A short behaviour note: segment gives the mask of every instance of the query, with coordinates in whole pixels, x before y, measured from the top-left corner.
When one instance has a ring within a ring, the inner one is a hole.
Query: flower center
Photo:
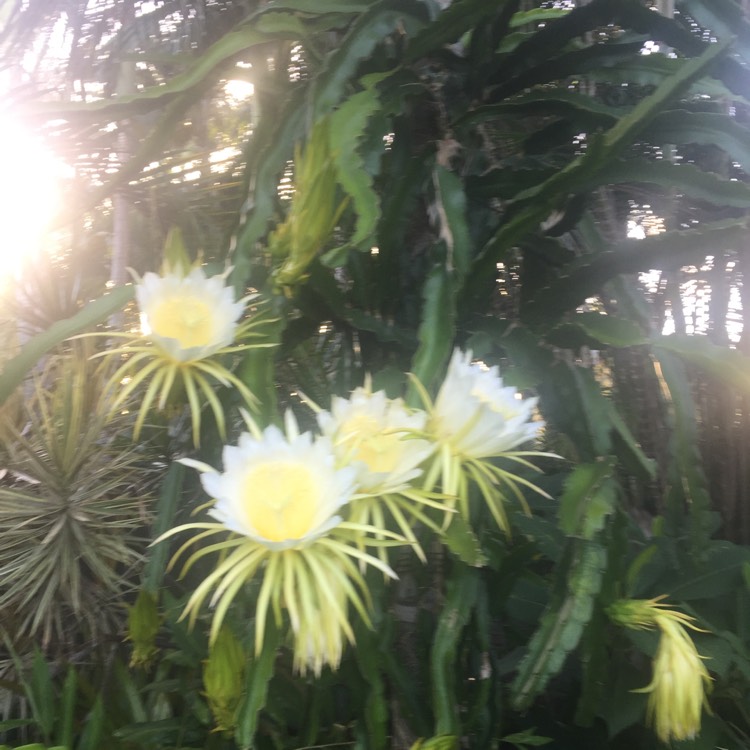
[[[247,522],[261,537],[273,542],[304,538],[315,525],[317,513],[322,500],[320,488],[312,471],[307,467],[291,461],[270,461],[250,468],[245,477],[242,488],[243,508]]]
[[[398,467],[404,450],[402,439],[403,432],[389,432],[377,419],[368,415],[360,414],[352,417],[340,426],[341,443],[351,449],[351,460],[363,461],[372,473],[391,473]]]
[[[158,303],[148,317],[152,333],[162,337],[176,340],[182,349],[205,346],[213,343],[214,335],[213,311],[207,303],[191,295],[171,296]]]

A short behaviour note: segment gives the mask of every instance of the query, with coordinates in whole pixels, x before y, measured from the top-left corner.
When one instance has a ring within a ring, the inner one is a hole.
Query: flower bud
[[[653,676],[650,684],[636,692],[649,693],[647,716],[658,736],[665,743],[693,738],[700,731],[702,709],[709,706],[705,695],[710,688],[711,678],[686,628],[698,630],[691,616],[673,609],[669,605],[661,603],[662,596],[651,600],[618,600],[608,607],[607,614],[615,624],[634,629],[660,629],[661,635],[653,665]]]
[[[692,640],[681,625],[671,619],[658,617],[657,624],[662,632],[653,666],[653,677],[651,683],[639,692],[649,692],[648,717],[660,739],[664,742],[692,739],[700,731],[702,708],[707,705],[706,692],[710,687],[711,678]]]
[[[128,608],[128,632],[127,639],[133,643],[133,649],[130,661],[130,667],[147,668],[158,652],[155,642],[157,634],[161,625],[161,618],[158,611],[158,605],[156,597],[150,592],[142,590],[139,594],[134,605]]]
[[[230,731],[234,728],[236,712],[243,692],[246,655],[240,643],[229,628],[223,625],[210,649],[208,660],[204,661],[203,680],[206,697],[218,729],[222,731]]]

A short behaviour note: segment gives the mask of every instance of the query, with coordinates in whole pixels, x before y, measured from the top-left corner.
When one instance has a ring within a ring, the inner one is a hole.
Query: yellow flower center
[[[404,448],[402,440],[403,433],[397,432],[388,432],[376,418],[365,414],[358,414],[353,416],[340,426],[341,443],[351,450],[351,459],[362,461],[372,473],[390,473],[398,467]]]
[[[274,543],[292,539],[301,539],[312,531],[322,499],[319,485],[311,469],[296,462],[279,460],[266,462],[250,468],[245,477],[242,490],[244,511],[247,523],[263,538]]]
[[[182,349],[205,346],[213,343],[214,338],[213,311],[207,303],[191,295],[169,297],[158,303],[149,314],[148,319],[152,332],[159,336],[176,340]]]

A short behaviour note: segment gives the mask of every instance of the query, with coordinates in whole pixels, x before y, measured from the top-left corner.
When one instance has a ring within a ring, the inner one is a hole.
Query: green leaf
[[[657,350],[668,351],[678,355],[682,360],[696,366],[722,383],[735,389],[740,393],[750,396],[750,358],[736,350],[713,344],[705,336],[670,335],[652,338],[653,343]]]
[[[593,97],[563,88],[550,90],[542,89],[522,94],[508,101],[480,106],[470,110],[456,121],[456,126],[471,123],[477,124],[485,120],[499,117],[516,115],[524,118],[530,115],[543,115],[563,117],[574,119],[584,113],[588,118],[592,115],[596,115],[595,120],[604,125],[611,125],[627,111],[623,108],[610,106]]]
[[[424,27],[427,20],[424,5],[416,0],[385,0],[377,3],[357,19],[345,37],[326,61],[324,67],[315,79],[310,91],[310,98],[314,120],[328,113],[340,101],[345,98],[348,82],[354,74],[361,60],[369,56],[376,46],[397,29],[403,34],[411,36]]]
[[[293,97],[273,118],[269,114],[261,121],[261,125],[249,141],[246,155],[251,184],[247,185],[249,192],[249,208],[243,224],[238,230],[236,247],[232,257],[234,269],[231,277],[236,290],[243,293],[251,273],[256,268],[258,251],[256,245],[265,233],[276,209],[276,190],[279,178],[292,154],[294,143],[302,134],[305,120],[301,97]]]
[[[496,95],[502,98],[517,93],[538,84],[543,84],[585,72],[587,62],[601,65],[610,60],[628,59],[637,53],[642,43],[611,43],[604,45],[588,45],[581,48],[577,43],[569,44],[598,28],[614,24],[622,28],[637,27],[638,34],[653,34],[654,27],[668,21],[658,14],[652,14],[635,2],[614,2],[610,0],[594,0],[584,5],[580,5],[562,17],[547,24],[518,44],[512,45],[512,51],[503,61],[502,82]],[[518,68],[522,71],[519,75],[511,76],[505,71],[512,71]],[[693,48],[689,54],[698,54]],[[556,56],[559,50],[567,50]]]
[[[716,601],[718,597],[734,594],[742,584],[742,567],[750,562],[750,549],[724,541],[711,541],[706,549],[702,560],[690,560],[689,566],[684,566],[677,570],[672,570],[666,575],[662,572],[659,583],[672,599],[679,601],[712,600]]]
[[[677,534],[684,524],[684,514],[688,512],[691,547],[694,554],[702,555],[715,529],[711,512],[711,502],[707,480],[703,471],[699,440],[698,425],[695,418],[696,410],[689,379],[681,361],[669,351],[655,347],[653,351],[658,363],[659,373],[668,395],[671,421],[670,462],[668,469],[668,489],[667,496],[668,516]]]
[[[23,108],[26,116],[42,118],[46,120],[59,119],[97,119],[104,122],[123,119],[147,112],[160,106],[177,95],[193,91],[208,79],[218,74],[218,70],[238,55],[260,44],[266,44],[274,39],[274,35],[261,33],[251,25],[242,25],[224,35],[197,58],[187,70],[168,79],[166,83],[149,87],[135,94],[119,96],[92,102],[36,102]],[[289,34],[281,34],[282,38]]]
[[[455,304],[454,287],[451,275],[444,265],[436,265],[424,286],[424,301],[422,319],[418,334],[420,343],[413,359],[412,372],[421,383],[429,390],[441,373],[452,349],[455,329]],[[414,406],[419,404],[417,393],[412,384],[407,401]]]
[[[536,160],[525,160],[519,164],[514,163],[507,166],[492,169],[481,175],[467,178],[466,184],[467,192],[471,198],[482,199],[498,198],[509,201],[513,200],[519,192],[541,184],[552,176],[557,170],[553,167]]]
[[[580,325],[588,335],[605,345],[619,347],[635,346],[646,343],[647,339],[644,335],[639,325],[633,320],[592,312],[577,313],[573,318],[574,323]]]
[[[8,719],[0,721],[0,732],[5,732],[16,729],[33,726],[35,721],[32,719]],[[0,750],[8,746],[0,746]]]
[[[660,113],[643,133],[644,138],[653,143],[680,145],[689,144],[709,145],[719,147],[746,169],[750,168],[750,130],[724,114],[708,112],[693,112],[686,110],[673,110]]]
[[[608,250],[578,259],[561,270],[558,278],[539,290],[523,309],[524,318],[530,325],[558,319],[564,312],[575,309],[589,297],[596,296],[607,282],[621,274],[631,274],[652,269],[668,270],[704,261],[708,249],[715,246],[741,247],[745,240],[748,230],[743,220],[731,219],[700,225],[700,228],[681,231],[670,231],[640,240],[630,239],[621,241]]]
[[[536,728],[534,727],[527,730],[502,737],[500,743],[507,743],[516,745],[518,747],[530,746],[535,747],[545,745],[553,741],[552,738],[535,735]]]
[[[414,670],[413,666],[405,661],[395,648],[387,648],[380,654],[383,661],[383,667],[387,674],[392,699],[398,701],[408,716],[414,732],[424,736],[432,730],[432,717],[430,711],[429,701],[422,700],[423,685],[421,677],[422,669]],[[392,616],[387,624],[388,628],[393,626]]]
[[[615,461],[611,457],[592,463],[578,465],[565,481],[564,492],[560,501],[559,518],[560,528],[565,534],[592,540],[603,528],[607,518],[614,510],[617,497],[617,485],[612,479],[615,468]]]
[[[446,596],[434,638],[430,658],[433,702],[433,709],[436,720],[436,734],[458,735],[460,731],[459,708],[460,702],[456,681],[456,655],[460,638],[471,614],[479,589],[479,572],[470,567],[456,566],[448,582]]]
[[[618,151],[642,132],[652,119],[664,112],[665,103],[673,100],[682,93],[696,80],[703,76],[716,59],[727,51],[731,40],[725,40],[708,46],[699,57],[686,61],[677,73],[661,83],[653,93],[643,99],[624,117],[604,135],[604,150],[611,154]]]
[[[362,638],[361,634],[357,639],[356,659],[359,669],[368,686],[364,709],[364,721],[366,728],[368,740],[368,747],[372,750],[385,750],[388,746],[389,713],[385,682],[383,675],[383,665],[376,640],[369,632],[370,637]]]
[[[250,348],[244,355],[238,369],[238,376],[258,401],[257,409],[254,413],[254,417],[259,424],[264,427],[273,423],[279,418],[278,402],[276,387],[276,361],[279,350],[274,346]],[[275,319],[264,328],[264,336],[267,343],[280,345],[283,334],[288,322],[289,304],[283,297],[276,297],[273,301]]]
[[[137,724],[145,723],[148,719],[148,712],[144,702],[143,697],[136,682],[137,677],[135,671],[131,671],[124,662],[118,659],[114,664],[115,676],[118,686],[122,696],[123,704],[127,705],[127,709],[129,713],[129,718]],[[170,598],[166,594],[165,599]]]
[[[128,725],[117,729],[114,733],[115,737],[130,743],[136,743],[142,747],[144,743],[149,743],[153,747],[155,743],[160,743],[156,746],[173,745],[182,730],[184,732],[184,720],[180,718],[167,718]]]
[[[29,699],[33,696],[32,707],[35,719],[42,733],[46,739],[50,739],[58,717],[55,691],[48,663],[40,650],[36,649],[33,656],[31,675],[28,685]]]
[[[532,9],[532,10],[515,13],[512,18],[510,24],[511,28],[517,28],[529,24],[535,24],[541,22],[552,20],[556,20],[568,14],[571,9],[542,8]]]
[[[413,332],[396,327],[393,323],[359,309],[353,305],[351,296],[345,295],[331,272],[319,265],[313,264],[310,269],[310,278],[306,287],[315,291],[327,307],[326,314],[332,313],[339,319],[344,321],[357,330],[371,332],[380,342],[395,342],[406,348],[413,348],[417,340]]]
[[[380,199],[373,187],[373,177],[367,170],[359,149],[360,143],[364,136],[368,121],[379,110],[380,102],[376,85],[370,85],[364,90],[346,99],[338,109],[330,116],[330,127],[329,132],[331,153],[336,167],[338,180],[344,190],[352,199],[354,208],[357,214],[356,227],[353,235],[345,247],[325,254],[324,262],[329,265],[340,265],[343,258],[341,252],[350,246],[361,247],[370,240],[380,216]]]
[[[467,565],[475,567],[483,567],[488,562],[479,540],[467,521],[461,515],[455,515],[452,519],[444,534],[443,540],[450,552]]]
[[[557,206],[561,196],[569,194],[578,182],[590,178],[603,168],[615,157],[658,115],[663,112],[665,104],[681,94],[713,64],[717,57],[726,51],[728,42],[710,45],[700,57],[684,62],[678,72],[661,83],[653,93],[643,99],[611,128],[603,134],[593,138],[586,152],[542,184],[532,188],[517,196],[517,200],[525,200],[525,206],[500,228],[481,251],[475,262],[469,288],[473,288],[481,279],[494,278],[494,268],[505,252],[518,243],[525,234],[538,227]],[[575,16],[574,10],[558,23],[564,23]],[[550,24],[550,30],[558,24]]]
[[[591,371],[585,368],[559,361],[547,370],[540,389],[544,411],[555,428],[567,434],[578,450],[583,461],[591,461],[611,453],[612,448],[610,436],[609,405]]]
[[[593,615],[586,627],[579,646],[581,666],[581,687],[575,715],[575,723],[580,726],[591,727],[599,715],[603,698],[602,689],[611,677],[612,667],[611,640],[610,624],[601,607],[595,607]],[[613,579],[613,569],[617,564],[616,558],[617,552],[610,547],[607,555],[612,564],[604,576],[601,597],[607,598],[607,583]]]
[[[102,696],[99,692],[96,697],[93,707],[87,717],[77,745],[75,750],[101,750],[105,716]]]
[[[237,711],[237,726],[234,739],[243,750],[250,750],[254,745],[254,739],[259,725],[260,713],[266,704],[269,685],[274,673],[277,649],[280,642],[280,634],[271,617],[266,625],[264,642],[262,652],[248,665],[244,697]]]
[[[458,286],[468,273],[473,253],[473,244],[468,227],[466,215],[467,207],[463,184],[459,176],[438,164],[433,173],[436,195],[436,207],[439,221],[440,237],[446,245],[448,256],[446,263],[449,270],[455,269]]]
[[[451,735],[444,735],[425,739],[419,739],[409,750],[459,750],[458,737]]]
[[[658,185],[680,194],[690,196],[720,206],[733,206],[743,208],[750,205],[750,186],[744,183],[723,178],[715,174],[704,171],[690,164],[673,163],[666,160],[652,161],[642,159],[615,160],[592,179],[577,187],[582,190],[587,191],[602,185],[628,183],[637,184],[641,183]]]
[[[23,346],[18,354],[6,363],[0,376],[0,404],[4,403],[44,354],[65,340],[105,320],[112,314],[123,307],[134,296],[134,286],[129,286],[119,287],[87,305],[72,317],[55,323],[48,329],[34,336]]]
[[[182,495],[182,489],[185,473],[185,465],[173,461],[167,471],[156,506],[156,513],[151,532],[151,538],[155,540],[175,525],[175,519]],[[152,547],[143,572],[143,590],[153,593],[157,593],[161,587],[170,552],[170,542],[162,541]]]
[[[608,65],[606,59],[601,66],[596,58],[592,59],[591,65],[581,67],[579,72],[584,75],[587,82],[634,86],[655,86],[674,73],[682,63],[680,58],[672,58],[662,54],[630,56]],[[702,98],[720,99],[725,97],[740,102],[747,103],[750,90],[747,86],[737,86],[736,76],[738,72],[739,63],[731,58],[726,58],[717,64],[716,69],[712,72],[716,77],[705,76],[691,84],[685,94],[685,99],[694,100]],[[686,50],[686,54],[697,54],[701,48],[701,44],[693,49],[694,37],[690,41],[691,50]],[[733,84],[731,89],[727,83]]]
[[[714,35],[721,37],[728,37],[733,40],[732,51],[738,53],[746,63],[750,62],[750,26],[740,7],[737,3],[726,0],[713,0],[709,3],[692,0],[680,0],[680,10],[690,15],[701,25],[711,30]]]
[[[413,62],[431,53],[442,46],[457,41],[464,33],[478,24],[484,19],[493,15],[497,9],[495,5],[484,0],[455,0],[442,11],[435,20],[420,32],[410,41],[406,51],[406,60]]]
[[[559,591],[553,598],[528,646],[527,652],[520,665],[518,674],[512,686],[513,705],[516,710],[524,710],[530,706],[535,697],[539,695],[549,681],[562,667],[568,654],[576,647],[586,625],[591,616],[595,597],[598,593],[607,559],[606,550],[595,541],[570,539],[566,563],[559,566],[557,573]]]
[[[73,749],[75,713],[77,694],[78,676],[75,668],[71,665],[69,665],[64,683],[62,688],[60,712],[59,720],[61,724],[57,735],[60,744],[65,747]]]
[[[638,443],[614,404],[608,401],[608,415],[612,430],[614,451],[622,463],[623,468],[642,481],[653,481],[656,477],[658,467],[655,460],[647,457]]]

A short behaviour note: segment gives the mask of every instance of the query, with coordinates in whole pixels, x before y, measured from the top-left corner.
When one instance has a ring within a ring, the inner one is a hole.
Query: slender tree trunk
[[[127,269],[129,262],[131,243],[131,235],[129,218],[130,204],[126,185],[113,195],[113,223],[112,254],[110,276],[111,282],[115,285],[122,285],[128,281]],[[125,59],[120,65],[117,86],[118,97],[135,92],[135,61]],[[118,161],[121,168],[129,159],[131,147],[128,131],[129,123],[122,120],[118,125],[119,129],[117,141]],[[123,28],[132,28],[135,21],[135,3],[126,2],[122,4],[122,20]],[[121,323],[122,313],[118,312],[110,320],[111,325],[116,326]]]

